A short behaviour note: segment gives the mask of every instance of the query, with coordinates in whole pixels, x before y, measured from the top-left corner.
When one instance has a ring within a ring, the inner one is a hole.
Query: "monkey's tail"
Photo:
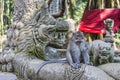
[[[46,61],[38,65],[36,69],[35,70],[36,75],[41,69],[43,66],[49,63],[65,63],[69,62],[65,59],[59,59],[61,60],[57,59],[59,60],[52,60]]]

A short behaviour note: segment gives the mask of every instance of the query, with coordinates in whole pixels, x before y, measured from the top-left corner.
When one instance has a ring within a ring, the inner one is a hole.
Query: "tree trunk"
[[[4,32],[3,29],[3,17],[4,5],[4,1],[2,0],[0,2],[0,29],[1,35],[0,33],[1,37],[4,33],[2,32]],[[0,47],[2,50],[2,43]],[[3,40],[2,39],[2,41],[3,41]]]
[[[120,8],[120,0],[89,0],[86,7],[87,10],[98,9],[111,8]]]
[[[71,0],[69,0],[69,6],[70,14],[70,18],[74,19],[73,13],[74,15],[73,10],[73,5]]]
[[[55,18],[58,18],[58,17],[63,17],[64,13],[66,9],[66,0],[56,0],[54,1],[54,0],[48,0],[48,7],[49,7],[49,11],[51,15]],[[56,2],[55,1],[56,1]]]
[[[0,22],[1,30],[1,35],[3,35],[3,16],[4,6],[4,2],[5,1],[1,0],[0,7],[0,18],[1,24]]]

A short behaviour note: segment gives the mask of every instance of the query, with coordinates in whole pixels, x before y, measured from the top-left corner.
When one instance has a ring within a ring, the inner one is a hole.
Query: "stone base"
[[[11,74],[13,73],[4,72],[0,72],[0,80],[17,80],[19,79],[15,76],[17,75]]]
[[[24,78],[24,80],[115,80],[103,71],[100,69],[96,67],[83,64],[82,64],[81,68],[77,69],[75,69],[71,67],[69,67],[71,66],[67,64],[69,63],[53,63],[45,65],[36,75],[35,71],[39,64],[41,64],[43,61],[34,57],[30,56],[26,54],[16,54],[13,60],[13,63],[14,71],[19,74],[18,75]]]

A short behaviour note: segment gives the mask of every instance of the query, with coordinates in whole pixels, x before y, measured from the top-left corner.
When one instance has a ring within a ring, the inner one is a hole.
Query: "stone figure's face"
[[[112,29],[114,25],[114,20],[107,18],[109,19],[106,19],[104,23],[105,23],[105,25],[108,30],[112,30]]]
[[[112,30],[113,26],[111,25],[114,23],[110,22],[107,22],[106,24],[109,30]]]
[[[104,44],[101,46],[99,46],[99,56],[101,64],[102,63],[106,63],[104,62],[108,61],[108,59],[111,55],[111,49],[112,49],[111,45]]]

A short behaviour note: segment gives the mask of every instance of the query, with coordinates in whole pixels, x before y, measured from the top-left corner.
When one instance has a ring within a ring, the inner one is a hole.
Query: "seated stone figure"
[[[91,55],[91,58],[93,62],[93,65],[97,66],[98,65],[107,63],[115,61],[114,60],[113,56],[114,58],[114,49],[112,44],[111,43],[107,43],[101,40],[95,40],[91,43],[90,44],[88,49],[89,51],[89,55]]]
[[[114,20],[113,20],[109,18],[108,17],[105,21],[104,19],[104,22],[106,30],[105,38],[103,39],[106,43],[107,42],[113,43],[114,41],[114,33],[112,29],[114,25]]]

